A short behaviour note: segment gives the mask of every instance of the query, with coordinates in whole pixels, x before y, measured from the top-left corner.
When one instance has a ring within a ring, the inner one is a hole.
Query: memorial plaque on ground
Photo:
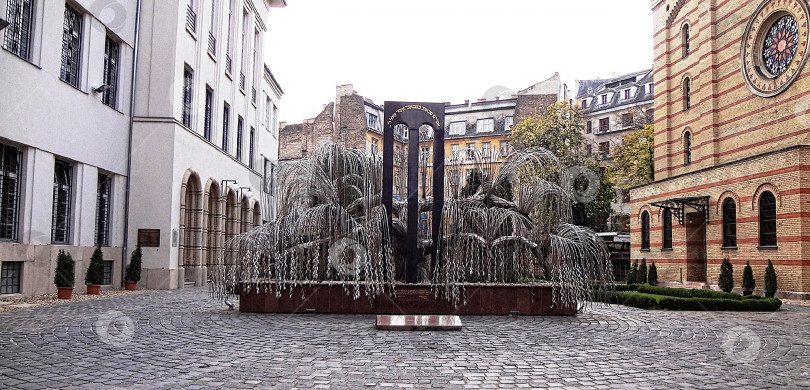
[[[459,316],[453,315],[377,315],[376,322],[376,328],[382,330],[420,331],[427,330],[434,330],[438,331],[451,330],[459,330],[463,327]]]

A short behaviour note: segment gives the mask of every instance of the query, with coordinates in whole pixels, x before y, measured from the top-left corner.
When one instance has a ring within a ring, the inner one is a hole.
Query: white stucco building
[[[71,253],[76,263],[76,291],[84,291],[83,276],[95,244],[101,244],[106,262],[105,284],[121,286],[124,263],[140,239],[145,245],[141,288],[178,288],[186,282],[205,283],[205,266],[227,237],[274,217],[273,191],[264,171],[272,172],[278,151],[276,118],[282,91],[263,61],[271,8],[284,6],[284,0],[8,0],[0,2],[0,18],[11,22],[0,35],[0,149],[0,293],[33,295],[55,292],[53,281],[56,255],[61,248]]]

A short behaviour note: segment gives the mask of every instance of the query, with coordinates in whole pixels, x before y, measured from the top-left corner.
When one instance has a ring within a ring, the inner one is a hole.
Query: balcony
[[[213,56],[215,56],[216,50],[216,39],[213,34],[209,32],[208,43],[208,53],[212,55]]]
[[[189,5],[187,9],[186,25],[188,29],[190,29],[192,32],[196,32],[196,24],[197,16],[196,14],[190,5]]]

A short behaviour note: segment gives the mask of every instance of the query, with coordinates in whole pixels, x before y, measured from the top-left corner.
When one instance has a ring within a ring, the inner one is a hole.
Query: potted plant
[[[766,297],[773,298],[777,289],[777,279],[774,267],[770,259],[769,258],[768,264],[765,270],[764,287],[764,293]]]
[[[57,259],[57,264],[54,278],[54,282],[58,291],[58,299],[71,299],[75,280],[75,264],[70,254],[60,249]]]
[[[657,269],[655,263],[653,262],[650,266],[648,274],[648,284],[651,286],[657,286],[658,282]]]
[[[637,283],[642,284],[643,284],[647,283],[648,275],[647,267],[646,262],[646,258],[643,258],[640,266],[638,270],[638,274],[636,275]]]
[[[742,281],[742,285],[743,295],[747,296],[752,294],[755,288],[756,284],[755,280],[753,276],[753,272],[749,262],[747,261],[743,271]]]
[[[724,258],[720,268],[720,272],[718,280],[718,284],[720,288],[723,292],[730,293],[732,290],[734,285],[733,274],[733,267],[728,258]]]
[[[126,270],[125,280],[124,284],[126,290],[132,291],[136,290],[136,283],[140,280],[141,276],[141,271],[142,251],[140,245],[137,245],[131,256],[131,258]]]
[[[96,295],[100,295],[100,290],[104,280],[104,273],[103,254],[100,245],[97,245],[91,257],[90,263],[85,276],[85,283],[87,286],[87,294]]]

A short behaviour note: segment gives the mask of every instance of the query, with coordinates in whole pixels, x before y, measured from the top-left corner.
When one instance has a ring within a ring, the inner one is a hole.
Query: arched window
[[[685,78],[683,82],[683,97],[684,111],[690,110],[691,106],[691,82],[689,78]]]
[[[683,53],[682,55],[684,58],[687,57],[690,51],[690,32],[689,25],[685,23],[683,27],[681,32],[682,40]]]
[[[684,165],[687,165],[691,164],[692,160],[691,152],[692,152],[691,148],[692,144],[691,134],[692,133],[687,131],[684,135],[684,139],[683,143],[684,149]]]
[[[641,250],[650,250],[650,217],[648,212],[644,211],[642,214],[642,219],[641,223],[642,227],[642,235]]]
[[[772,192],[766,191],[760,196],[759,203],[759,211],[760,227],[759,232],[760,240],[760,246],[777,246],[776,219],[776,200]]]
[[[723,247],[736,247],[736,202],[731,198],[726,198],[722,204],[722,215],[723,237]]]
[[[662,241],[662,249],[672,249],[672,214],[670,209],[666,208],[663,210],[663,214]]]

